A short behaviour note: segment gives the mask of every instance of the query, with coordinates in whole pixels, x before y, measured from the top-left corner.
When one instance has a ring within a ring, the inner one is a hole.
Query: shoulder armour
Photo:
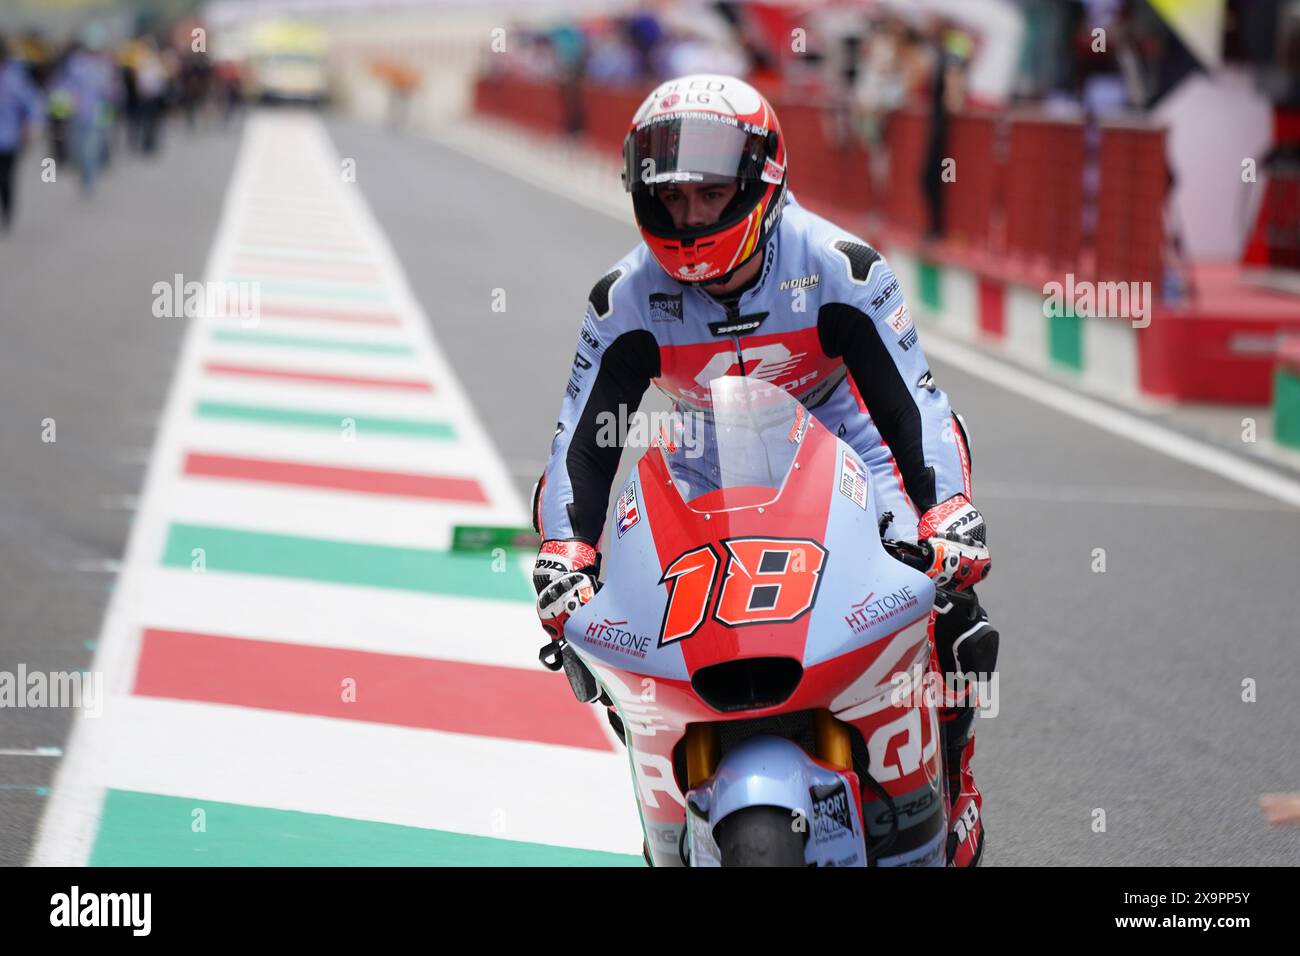
[[[624,272],[622,268],[616,268],[604,276],[594,285],[589,296],[589,301],[598,319],[604,319],[608,317],[611,311],[610,293],[615,283],[623,276]]]
[[[847,259],[851,275],[854,281],[861,283],[868,280],[872,268],[875,263],[881,260],[880,254],[872,247],[863,243],[842,239],[832,243],[832,247]]]

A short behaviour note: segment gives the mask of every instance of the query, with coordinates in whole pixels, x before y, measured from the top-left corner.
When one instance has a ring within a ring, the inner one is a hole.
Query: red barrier
[[[645,97],[639,93],[586,85],[583,90],[584,137],[592,147],[602,154],[621,160],[623,143],[632,116]]]
[[[517,123],[547,134],[562,134],[565,129],[565,113],[563,100],[558,86],[502,76],[481,77],[475,85],[475,110],[480,113]]]
[[[790,158],[790,188],[798,195],[847,211],[864,214],[871,210],[872,192],[868,152],[848,125],[848,116],[836,116],[824,110],[799,103],[784,103],[777,100],[773,105],[780,116]]]
[[[889,155],[889,192],[884,201],[886,215],[891,224],[913,234],[922,235],[927,231],[929,222],[928,210],[922,189],[922,173],[928,142],[928,118],[922,111],[909,109],[898,111],[888,117],[885,132]]]
[[[981,249],[990,249],[1000,244],[1002,237],[995,221],[999,217],[1001,197],[998,193],[1000,182],[995,166],[996,150],[996,132],[995,117],[985,114],[954,115],[950,121],[948,152],[953,161],[954,181],[945,185],[947,201],[945,220],[945,236],[961,245]]]
[[[1005,186],[1006,230],[1006,251],[1030,264],[1068,271],[1079,271],[1082,248],[1084,129],[1080,123],[1016,117],[1010,122],[1008,164]]]
[[[1160,289],[1163,246],[1163,212],[1167,183],[1164,130],[1142,126],[1104,124],[1100,152],[1100,187],[1096,236],[1097,272],[1102,280],[1151,281]]]

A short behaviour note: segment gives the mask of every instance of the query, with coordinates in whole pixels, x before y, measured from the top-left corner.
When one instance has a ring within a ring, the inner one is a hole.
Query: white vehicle
[[[262,24],[253,30],[249,50],[248,65],[252,96],[267,101],[293,101],[319,103],[329,99],[329,77],[326,58],[327,40],[322,30],[306,24],[280,21]]]

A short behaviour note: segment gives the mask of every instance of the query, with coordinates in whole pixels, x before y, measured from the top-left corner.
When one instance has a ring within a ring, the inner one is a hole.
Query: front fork
[[[688,787],[694,788],[708,780],[716,771],[721,753],[720,739],[717,725],[710,723],[689,724],[686,730],[686,748]],[[837,719],[825,708],[813,712],[817,758],[839,770],[853,772],[850,727]]]

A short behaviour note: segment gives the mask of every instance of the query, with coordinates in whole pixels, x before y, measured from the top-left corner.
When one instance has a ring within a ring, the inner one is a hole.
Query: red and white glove
[[[555,641],[563,637],[565,623],[570,615],[594,596],[599,564],[599,555],[595,548],[581,540],[544,540],[535,563],[532,574],[534,586],[538,593],[537,612],[543,628]]]
[[[983,517],[964,495],[957,494],[927,511],[921,516],[918,527],[918,540],[926,540],[934,552],[934,560],[928,574],[938,586],[949,586],[959,591],[969,589],[986,577],[991,569],[991,555],[985,543],[985,523]]]

